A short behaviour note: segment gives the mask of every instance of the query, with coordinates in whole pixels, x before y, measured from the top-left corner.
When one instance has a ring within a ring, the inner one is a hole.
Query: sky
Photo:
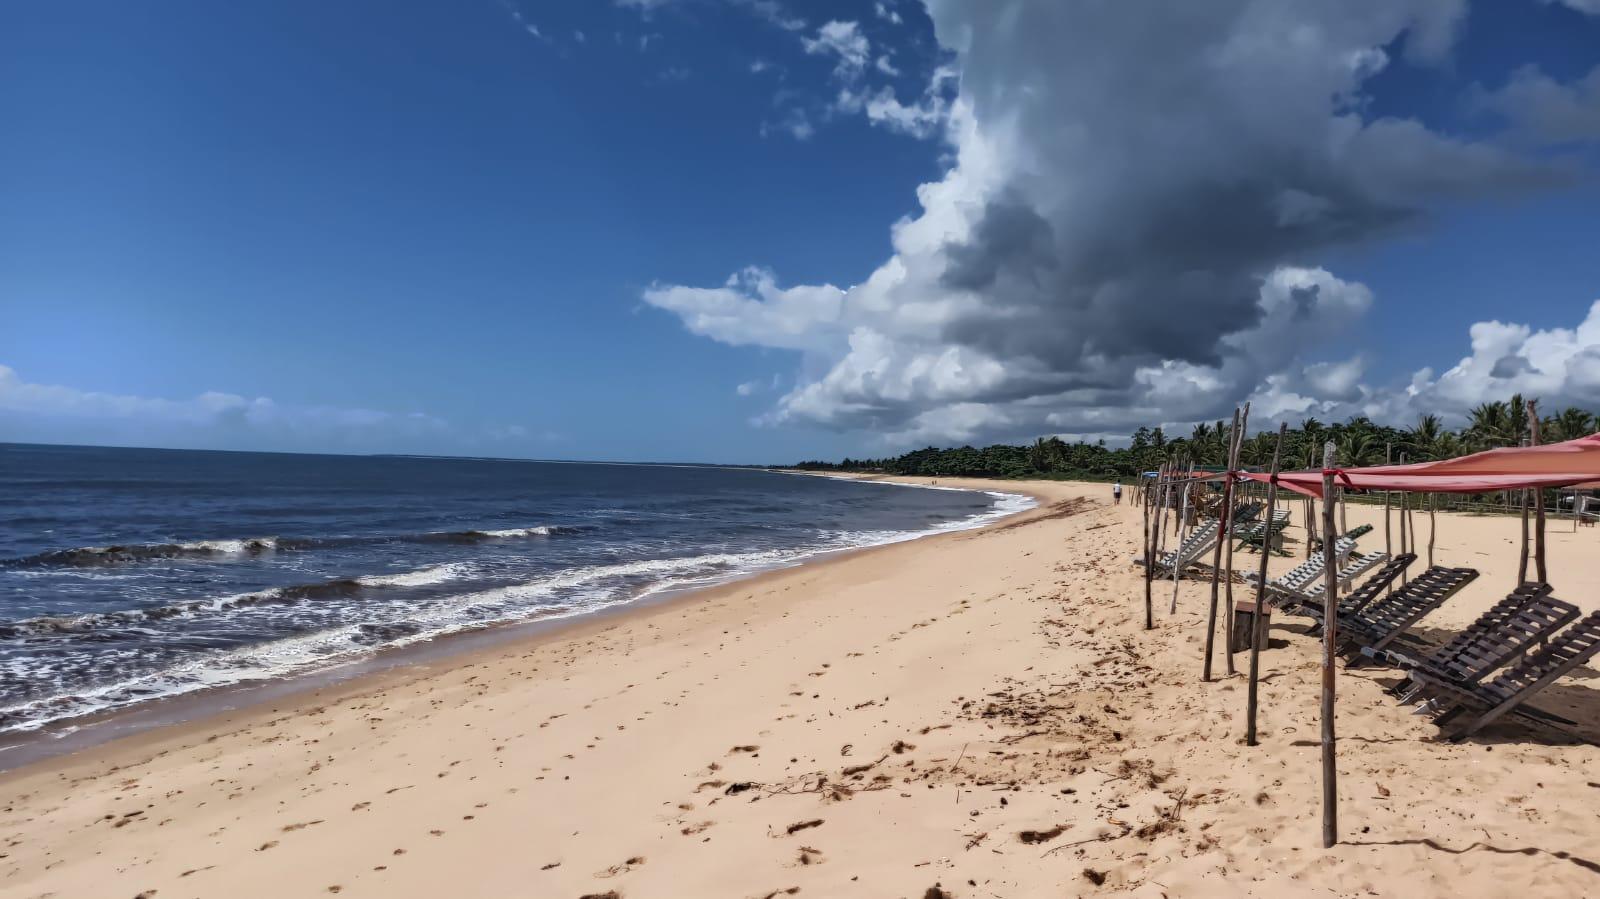
[[[1191,4],[1046,0],[340,0],[67,0],[0,6],[0,441],[756,464],[896,453],[922,445],[1028,440],[1046,434],[1119,443],[1140,425],[1214,420],[1249,399],[1253,424],[1363,416],[1402,426],[1429,412],[1457,424],[1473,405],[1522,391],[1545,406],[1600,404],[1600,0],[1221,0]]]

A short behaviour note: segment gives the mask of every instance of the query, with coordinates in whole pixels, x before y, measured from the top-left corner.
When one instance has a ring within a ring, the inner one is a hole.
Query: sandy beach
[[[1039,498],[1040,507],[987,528],[880,547],[707,590],[512,643],[295,695],[255,708],[151,732],[0,774],[0,895],[23,897],[485,896],[624,897],[1377,895],[1571,896],[1600,893],[1600,749],[1505,725],[1459,745],[1436,741],[1437,728],[1382,695],[1395,673],[1379,668],[1340,672],[1341,845],[1320,849],[1316,643],[1299,619],[1277,618],[1263,663],[1261,746],[1243,746],[1244,678],[1199,681],[1207,585],[1183,581],[1176,615],[1165,614],[1172,587],[1157,585],[1157,629],[1144,631],[1138,506],[1112,507],[1105,484],[1006,482]],[[1478,567],[1483,576],[1425,624],[1424,634],[1466,623],[1514,585],[1518,523],[1511,518],[1440,515],[1435,553],[1441,563]],[[1557,596],[1595,609],[1600,532],[1553,522],[1549,557]],[[1540,699],[1600,737],[1596,671],[1583,668]],[[1361,548],[1382,549],[1381,509],[1350,507],[1349,521],[1379,524]],[[939,482],[995,489],[994,482]]]

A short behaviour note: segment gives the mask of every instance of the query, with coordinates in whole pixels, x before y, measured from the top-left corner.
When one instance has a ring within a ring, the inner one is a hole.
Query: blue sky
[[[1359,226],[1229,255],[1187,307],[1220,324],[1187,347],[1132,345],[1125,311],[1057,315],[1050,303],[1081,290],[1128,306],[1174,295],[1171,284],[1142,285],[1145,262],[1191,252],[1144,237],[1105,251],[1067,208],[1097,210],[1102,233],[1171,234],[1173,202],[1232,176],[1210,169],[1188,181],[1126,140],[1153,118],[1113,119],[1127,70],[1054,67],[1049,28],[1060,28],[1063,56],[1080,33],[1127,44],[1117,66],[1174,36],[1103,19],[1081,23],[1024,2],[1009,20],[971,3],[804,3],[740,0],[8,3],[0,13],[0,310],[0,439],[253,449],[428,452],[570,458],[760,462],[899,451],[921,442],[1126,433],[1137,415],[1184,422],[1251,395],[1288,417],[1363,412],[1403,419],[1417,409],[1397,393],[1426,365],[1440,383],[1418,395],[1446,405],[1508,384],[1438,377],[1473,352],[1467,329],[1479,321],[1576,330],[1600,292],[1600,190],[1594,180],[1600,99],[1600,19],[1583,5],[1499,0],[1455,14],[1445,49],[1414,50],[1429,17],[1356,31],[1307,2],[1308,23],[1385,56],[1321,117],[1417,123],[1447,160],[1397,172],[1397,143],[1306,178],[1331,189],[1309,201],[1319,215],[1351,190],[1407,195],[1403,210],[1362,199]],[[1510,334],[1486,365],[1526,358],[1535,390],[1600,409],[1582,330],[1556,350],[1564,375]],[[1270,329],[1270,284],[1320,292],[1340,343],[1293,345]],[[1029,262],[984,236],[1036,218],[1045,222],[1047,263]],[[1047,282],[1122,252],[1142,261],[1103,283]],[[1131,200],[1042,197],[1078,177],[1127,186]],[[1008,106],[1025,88],[1061,92],[1060,112]],[[1244,126],[1213,141],[1242,141],[1228,159],[1279,147]],[[1080,113],[1090,141],[1062,154],[1055,127]],[[1205,24],[1229,42],[1264,26],[1243,18]],[[868,278],[904,267],[906,282],[874,294]],[[1527,96],[1506,89],[1531,64],[1541,80]],[[1047,41],[1037,54],[1004,50],[1032,33]],[[1517,116],[1530,96],[1551,107],[1551,117]],[[753,274],[729,284],[748,265],[773,274],[770,294]],[[952,198],[919,198],[919,185],[943,185]],[[989,276],[956,285],[957,263]],[[1270,367],[1234,365],[1233,356],[1274,359]],[[1223,110],[1246,98],[1208,92]],[[1424,181],[1459,161],[1464,174]]]

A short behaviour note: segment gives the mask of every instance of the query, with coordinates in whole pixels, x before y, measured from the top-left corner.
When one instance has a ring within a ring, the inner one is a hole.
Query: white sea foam
[[[0,730],[30,731],[70,718],[123,707],[154,697],[172,697],[207,689],[300,675],[352,661],[376,650],[403,647],[458,632],[515,622],[569,618],[665,591],[703,587],[759,572],[796,565],[822,554],[910,540],[935,534],[977,528],[1037,505],[1029,496],[984,490],[997,502],[983,513],[920,530],[843,532],[807,549],[712,553],[682,558],[643,560],[576,568],[536,580],[449,596],[423,607],[396,607],[392,620],[355,623],[224,652],[188,658],[160,671],[0,707]],[[408,587],[435,585],[473,576],[473,567],[466,563],[448,563],[392,575],[373,575],[356,579],[362,585]],[[195,606],[218,611],[270,597],[275,591],[218,597]],[[482,532],[491,536],[532,536],[548,527]],[[375,643],[362,639],[372,629],[401,632]],[[260,541],[221,541],[240,544],[239,552]],[[900,485],[929,489],[960,489],[919,485]]]
[[[434,585],[467,578],[476,573],[476,566],[465,562],[451,562],[427,567],[413,571],[388,575],[373,575],[356,578],[356,582],[366,586],[416,587]]]
[[[489,537],[500,538],[522,538],[536,536],[548,536],[555,533],[556,529],[549,526],[537,526],[533,527],[493,530],[485,530],[476,532]]]

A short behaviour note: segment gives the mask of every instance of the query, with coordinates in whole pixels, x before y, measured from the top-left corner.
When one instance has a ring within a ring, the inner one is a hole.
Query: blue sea
[[[833,552],[980,525],[1031,503],[1008,494],[911,487],[713,467],[150,450],[0,444],[0,732],[23,731],[156,698],[316,671],[463,630],[583,615],[666,591],[709,585]]]

